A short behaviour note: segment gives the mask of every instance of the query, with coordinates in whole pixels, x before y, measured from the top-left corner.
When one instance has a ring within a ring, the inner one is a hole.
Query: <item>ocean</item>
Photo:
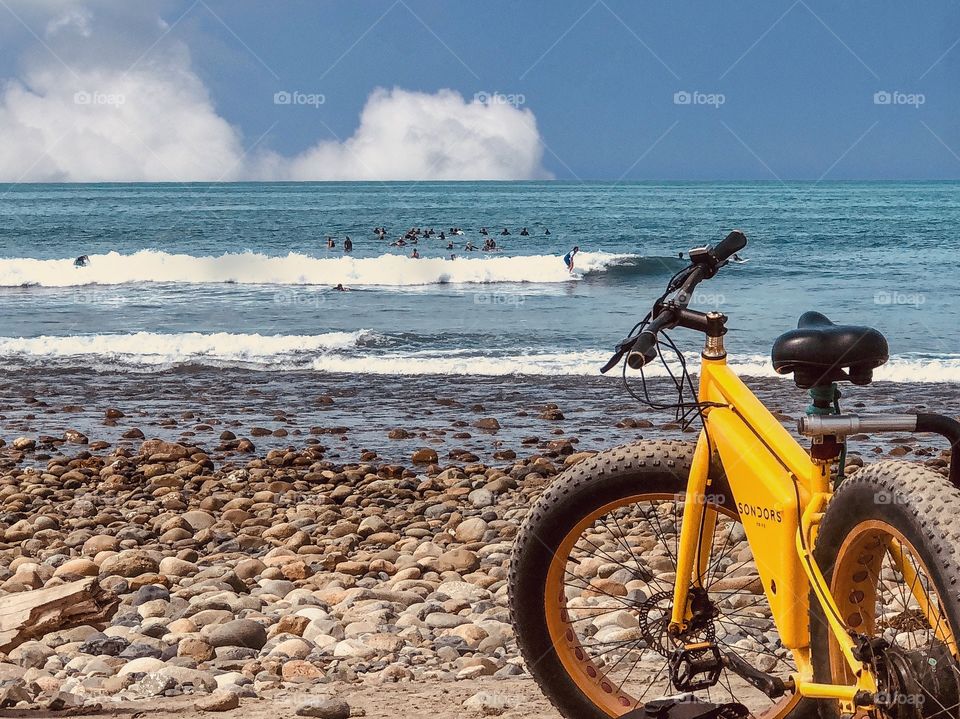
[[[352,461],[369,450],[390,461],[406,462],[417,447],[434,446],[451,462],[475,456],[491,462],[506,451],[547,450],[557,441],[595,450],[644,437],[678,436],[671,412],[651,412],[626,393],[619,371],[600,377],[599,368],[684,262],[677,254],[720,239],[735,227],[747,233],[746,264],[729,265],[698,289],[691,306],[727,313],[729,361],[790,428],[808,401],[789,378],[775,377],[768,356],[773,340],[807,310],[818,309],[838,322],[874,325],[887,335],[892,356],[871,387],[846,389],[845,406],[876,411],[942,411],[956,416],[956,384],[960,379],[956,260],[960,246],[959,183],[460,183],[8,185],[0,188],[0,426],[4,437],[39,437],[40,446],[55,451],[72,429],[94,440],[131,445],[141,435],[210,446],[229,433],[254,439],[257,451],[322,442],[329,458]],[[439,231],[462,228],[452,251],[436,237],[418,242],[419,260],[389,243],[414,226]],[[671,333],[695,373],[702,339],[687,330]],[[676,395],[660,366],[647,369],[654,397],[671,401]],[[940,448],[940,439],[885,436],[872,439],[874,453],[907,441]],[[481,227],[488,227],[498,252],[464,251],[466,241],[482,247]],[[575,245],[581,247],[572,276],[561,257]],[[499,420],[497,433],[473,427],[480,418]],[[375,226],[389,229],[386,242],[373,235]],[[345,255],[341,245],[348,234],[355,250]],[[86,267],[73,267],[79,255],[90,256]]]
[[[9,368],[82,368],[121,373],[161,372],[187,367],[237,368],[257,371],[410,375],[595,375],[612,347],[647,310],[670,276],[683,265],[677,253],[721,239],[730,229],[741,228],[749,238],[746,264],[729,266],[700,288],[692,306],[728,314],[730,359],[745,376],[770,376],[769,347],[808,308],[822,311],[838,322],[874,325],[888,336],[893,358],[876,378],[904,382],[960,382],[956,259],[960,248],[960,184],[952,182],[787,183],[704,183],[427,182],[403,183],[0,185],[0,362]],[[463,230],[451,252],[439,238],[419,240],[420,259],[409,258],[411,247],[391,247],[372,233],[381,225],[394,240],[410,227]],[[481,246],[484,225],[498,242],[499,252],[463,251],[466,240]],[[673,337],[695,360],[700,339],[681,329]],[[574,244],[581,248],[572,277],[560,259]],[[355,245],[349,256],[340,249],[347,234]],[[88,267],[72,266],[78,255],[89,255]],[[337,237],[337,248],[327,249],[325,236]],[[340,282],[351,291],[332,290]]]

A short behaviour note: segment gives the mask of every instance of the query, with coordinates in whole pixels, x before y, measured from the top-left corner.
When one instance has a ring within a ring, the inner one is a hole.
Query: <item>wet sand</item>
[[[597,450],[642,438],[676,437],[685,435],[670,411],[650,411],[628,395],[619,377],[537,377],[393,376],[254,371],[190,367],[147,374],[100,373],[89,370],[15,370],[0,379],[0,428],[7,441],[17,436],[40,438],[39,448],[52,456],[71,447],[63,438],[71,430],[110,446],[134,446],[142,436],[189,442],[216,454],[218,448],[231,449],[220,437],[248,438],[254,452],[320,443],[333,460],[353,461],[366,452],[375,452],[381,460],[403,462],[418,448],[429,447],[449,461],[472,456],[489,461],[548,447],[551,442],[567,440],[579,450]],[[876,383],[867,387],[844,387],[843,409],[854,412],[940,412],[956,416],[958,392],[952,383]],[[752,378],[746,381],[792,433],[809,400],[789,379]],[[943,440],[937,436],[879,435],[850,443],[852,454],[884,454],[899,446],[910,454],[944,448]],[[668,400],[672,388],[662,379],[650,383],[652,396]],[[685,430],[692,441],[695,429]]]

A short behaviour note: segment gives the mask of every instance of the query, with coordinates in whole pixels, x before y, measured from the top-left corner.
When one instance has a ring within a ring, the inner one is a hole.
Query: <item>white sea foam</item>
[[[321,258],[295,253],[284,256],[271,256],[250,252],[201,257],[150,250],[143,250],[130,254],[111,253],[90,256],[90,264],[84,267],[74,267],[72,259],[44,259],[22,258],[0,259],[0,286],[13,287],[24,286],[65,287],[95,284],[110,285],[151,282],[205,284],[222,283],[295,285],[408,286],[454,283],[515,283],[519,282],[558,283],[572,280],[561,259],[555,255],[506,256],[479,253],[454,259],[432,258],[413,259],[400,254],[388,254],[367,258],[344,256]],[[577,256],[574,280],[587,274],[640,259],[635,256],[600,252],[582,252]]]
[[[388,375],[467,375],[490,376],[527,375],[552,376],[599,376],[599,369],[609,357],[609,350],[550,352],[539,350],[506,352],[499,355],[472,349],[440,350],[407,350],[389,349],[390,339],[366,329],[353,332],[332,332],[315,335],[272,335],[221,333],[148,333],[0,338],[0,360],[9,366],[43,363],[59,366],[148,371],[190,364],[217,367],[242,367],[266,371],[298,370]],[[937,358],[906,356],[892,358],[888,364],[874,371],[876,380],[903,382],[960,382],[960,355]],[[776,377],[767,355],[746,355],[730,359],[734,371],[745,377]],[[666,377],[663,367],[656,363],[644,370],[647,377]],[[693,353],[687,358],[690,371],[696,373],[699,359]],[[620,375],[619,367],[609,374]]]
[[[31,338],[0,338],[0,358],[7,360],[33,361],[38,360],[70,360],[62,363],[75,366],[104,365],[161,367],[187,363],[206,364],[213,366],[242,365],[269,369],[280,360],[295,365],[298,355],[313,358],[322,353],[354,347],[373,336],[367,329],[354,332],[334,332],[317,335],[275,335],[220,333],[186,333],[166,334],[143,332],[128,334],[108,334],[60,336],[42,336]]]

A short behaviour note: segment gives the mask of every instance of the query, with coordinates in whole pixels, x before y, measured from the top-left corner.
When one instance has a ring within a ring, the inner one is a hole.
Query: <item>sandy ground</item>
[[[298,706],[311,699],[328,696],[346,700],[352,708],[351,716],[364,716],[370,719],[450,719],[483,715],[462,706],[465,701],[478,692],[489,692],[508,698],[512,707],[499,716],[505,719],[557,719],[561,716],[555,711],[530,678],[498,679],[486,679],[451,682],[422,682],[391,684],[319,684],[309,689],[294,691],[277,691],[267,698],[243,699],[239,708],[214,715],[198,711],[194,706],[195,697],[186,696],[117,703],[105,701],[99,711],[88,709],[56,712],[32,710],[0,710],[0,717],[31,718],[69,716],[107,717],[121,719],[195,719],[201,717],[221,716],[225,719],[273,719],[293,717]]]

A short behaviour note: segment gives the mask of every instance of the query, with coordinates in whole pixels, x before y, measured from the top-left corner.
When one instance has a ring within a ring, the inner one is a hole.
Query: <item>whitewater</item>
[[[500,353],[484,349],[424,350],[400,350],[395,347],[401,340],[366,329],[351,332],[332,332],[315,335],[273,335],[226,333],[186,333],[168,334],[140,332],[123,335],[40,336],[31,338],[0,337],[0,361],[8,368],[28,366],[41,362],[51,367],[75,369],[90,366],[102,371],[149,372],[187,366],[252,369],[271,372],[300,371],[386,375],[566,376],[600,376],[599,368],[610,357],[610,351],[598,348],[578,351],[542,350]],[[899,382],[960,382],[960,354],[947,358],[897,357],[875,371],[876,380]],[[734,371],[745,377],[776,377],[768,356],[752,354],[729,359]],[[644,369],[645,376],[655,378],[668,377],[668,371],[658,362]],[[691,351],[684,356],[689,370],[695,375],[699,366],[699,354]],[[673,363],[672,374],[679,375],[680,367]],[[628,376],[639,379],[639,372],[629,371]],[[609,376],[621,377],[620,367]]]
[[[52,259],[20,258],[0,259],[0,287],[63,287],[144,283],[287,285],[414,286],[440,284],[558,283],[581,279],[585,276],[642,259],[633,255],[602,252],[583,252],[577,255],[575,273],[568,272],[560,257],[552,255],[501,256],[494,254],[449,258],[428,257],[417,259],[397,254],[383,254],[373,257],[344,256],[321,258],[295,252],[278,257],[249,251],[211,256],[197,256],[152,250],[142,250],[128,254],[113,252],[89,256],[88,266],[74,267],[74,258]],[[663,259],[663,271],[670,271],[671,264]]]

